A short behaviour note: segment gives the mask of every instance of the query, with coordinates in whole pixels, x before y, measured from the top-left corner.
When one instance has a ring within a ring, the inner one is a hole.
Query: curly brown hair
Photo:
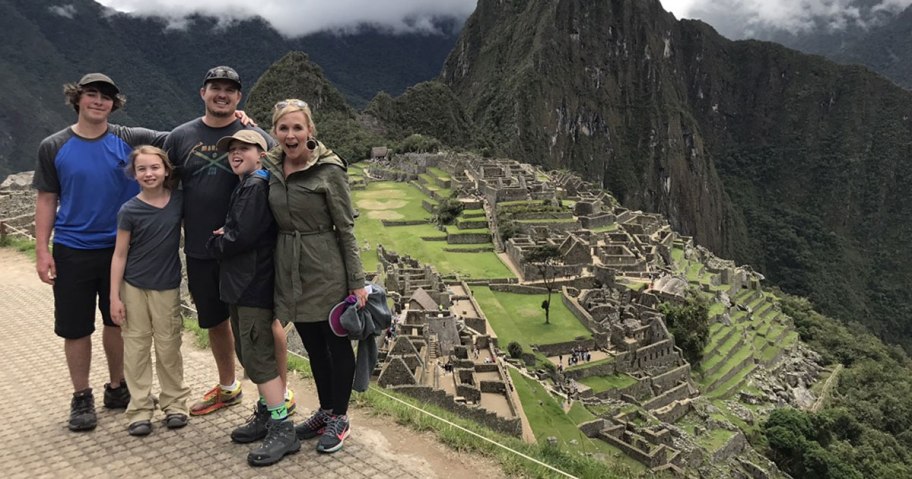
[[[95,89],[103,95],[110,96],[113,100],[112,112],[122,108],[126,103],[126,97],[120,93],[112,94],[112,91],[104,87],[100,88],[92,86],[80,86],[74,83],[69,83],[64,85],[63,89],[65,97],[65,104],[70,105],[78,114],[79,110],[79,102],[83,93],[89,88]]]

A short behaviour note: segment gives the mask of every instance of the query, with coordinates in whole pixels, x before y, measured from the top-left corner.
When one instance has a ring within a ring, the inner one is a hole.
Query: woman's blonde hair
[[[299,111],[304,113],[307,124],[311,132],[311,136],[316,136],[316,127],[313,120],[312,112],[308,104],[302,100],[296,99],[286,99],[275,104],[272,119],[272,129],[275,134],[275,127],[278,120],[285,115]]]
[[[161,159],[167,175],[164,184],[165,188],[174,189],[177,185],[178,179],[174,172],[174,168],[168,157],[167,153],[160,148],[149,145],[142,145],[135,148],[129,156],[127,164],[125,168],[125,173],[131,178],[136,178],[135,161],[138,156],[144,154],[157,156]]]

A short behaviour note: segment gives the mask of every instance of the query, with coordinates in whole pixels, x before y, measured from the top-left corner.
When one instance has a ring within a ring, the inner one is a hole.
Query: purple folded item
[[[346,309],[351,306],[357,304],[357,297],[353,295],[349,295],[345,300],[339,303],[331,309],[328,318],[329,324],[331,329],[336,336],[343,337],[348,337],[348,331],[341,325],[341,318]]]

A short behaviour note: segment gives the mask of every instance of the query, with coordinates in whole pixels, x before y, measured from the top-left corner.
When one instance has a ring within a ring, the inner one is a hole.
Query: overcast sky
[[[279,31],[288,36],[296,36],[322,30],[337,30],[349,28],[364,23],[385,26],[397,32],[432,29],[430,19],[443,16],[464,19],[475,9],[476,0],[211,0],[97,0],[101,4],[123,11],[162,16],[163,12],[179,26],[181,17],[191,13],[202,13],[230,20],[248,17],[255,14],[264,17]],[[663,6],[678,18],[699,18],[709,23],[726,36],[740,38],[751,35],[754,30],[776,27],[796,32],[811,25],[811,18],[821,19],[832,28],[840,28],[848,23],[858,21],[859,11],[850,5],[861,1],[877,3],[877,8],[895,12],[912,5],[912,0],[661,0]]]

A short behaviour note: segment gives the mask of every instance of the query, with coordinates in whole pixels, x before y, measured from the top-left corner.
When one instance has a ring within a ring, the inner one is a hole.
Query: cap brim
[[[347,337],[349,332],[342,326],[341,321],[342,316],[346,310],[350,306],[347,302],[343,301],[332,308],[328,316],[329,326],[334,334],[339,337]]]

